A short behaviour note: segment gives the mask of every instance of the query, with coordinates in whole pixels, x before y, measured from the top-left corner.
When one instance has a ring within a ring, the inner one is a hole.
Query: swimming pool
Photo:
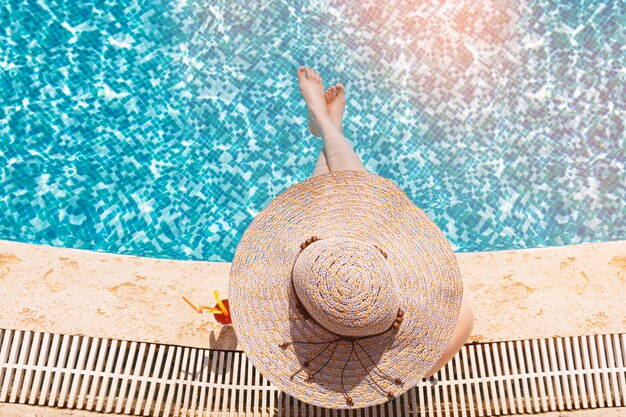
[[[304,102],[299,93],[295,72],[298,65],[313,66],[330,83],[343,82],[348,96],[344,130],[368,170],[393,180],[439,224],[457,251],[481,251],[561,245],[626,238],[626,177],[624,23],[626,19],[626,1],[446,2],[391,2],[267,1],[259,2],[193,1],[79,1],[57,2],[10,2],[2,7],[2,31],[0,146],[0,239],[161,258],[231,261],[240,236],[257,213],[276,195],[311,175],[321,147],[320,139],[308,134]]]

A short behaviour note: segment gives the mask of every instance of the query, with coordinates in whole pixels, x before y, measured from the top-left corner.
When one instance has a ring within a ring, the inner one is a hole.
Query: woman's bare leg
[[[314,170],[311,176],[315,176],[326,173],[330,172],[326,160],[323,149],[323,146],[319,156]]]
[[[359,170],[366,171],[366,170],[360,158],[354,151],[352,147],[343,135],[342,131],[336,127],[325,109],[312,109],[313,114],[320,129],[324,144],[323,149],[327,164],[330,171],[343,170]]]
[[[337,83],[337,84],[329,88],[324,94],[328,112],[334,124],[343,132],[342,128],[343,116],[345,108],[345,89],[341,83]],[[327,163],[323,145],[315,167],[312,176],[314,176],[330,172]],[[309,126],[311,133],[315,136],[321,136],[319,129],[314,119],[314,118],[309,109]]]
[[[366,170],[360,159],[343,135],[342,131],[333,122],[328,112],[324,98],[324,92],[321,77],[310,68],[300,67],[298,74],[301,92],[314,119],[323,139],[323,151],[329,171],[342,170]]]

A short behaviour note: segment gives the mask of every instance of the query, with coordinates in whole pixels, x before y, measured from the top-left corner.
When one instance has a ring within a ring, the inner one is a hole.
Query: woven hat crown
[[[325,238],[311,243],[300,253],[294,265],[293,274],[293,283],[298,298],[312,318],[328,330],[336,334],[356,337],[373,335],[387,330],[393,323],[396,318],[400,299],[397,289],[397,283],[394,271],[379,249],[368,242],[350,238]]]

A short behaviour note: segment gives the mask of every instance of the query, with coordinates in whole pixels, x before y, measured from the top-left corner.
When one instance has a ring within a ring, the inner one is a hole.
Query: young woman
[[[311,68],[299,67],[297,74],[301,92],[307,105],[309,113],[309,129],[313,135],[322,137],[323,147],[312,176],[338,170],[366,170],[362,162],[343,135],[342,126],[342,121],[345,105],[345,90],[341,82],[324,91],[321,76]],[[463,346],[471,334],[474,319],[473,312],[467,299],[467,291],[464,291],[460,314],[453,334],[441,358],[428,373],[426,377],[433,375],[449,361]]]

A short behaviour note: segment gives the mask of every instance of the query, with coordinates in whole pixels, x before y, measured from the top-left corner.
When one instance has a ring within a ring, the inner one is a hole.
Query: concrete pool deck
[[[197,314],[182,298],[182,294],[195,304],[215,305],[214,290],[218,290],[222,299],[228,298],[228,278],[231,264],[224,262],[182,261],[145,258],[6,241],[0,241],[0,281],[4,302],[0,304],[0,324],[2,328],[75,334],[206,348],[239,350],[232,326],[221,326],[209,313]],[[626,332],[626,318],[624,303],[626,296],[626,240],[545,248],[457,254],[464,284],[474,310],[475,322],[470,341],[486,342],[551,337]]]
[[[195,304],[215,305],[214,290],[218,290],[222,299],[228,298],[228,278],[231,264],[225,262],[179,261],[137,257],[6,241],[0,241],[0,285],[3,301],[0,305],[0,328],[30,330],[217,349],[240,350],[232,327],[219,325],[210,313],[198,314],[180,297],[185,296]],[[464,284],[474,311],[475,323],[470,341],[484,342],[531,339],[546,337],[622,333],[626,332],[626,314],[623,302],[626,298],[626,240],[556,247],[457,254]],[[614,409],[601,409],[603,415],[624,415],[625,407]],[[557,415],[588,415],[577,410]],[[0,408],[3,413],[8,403]]]

